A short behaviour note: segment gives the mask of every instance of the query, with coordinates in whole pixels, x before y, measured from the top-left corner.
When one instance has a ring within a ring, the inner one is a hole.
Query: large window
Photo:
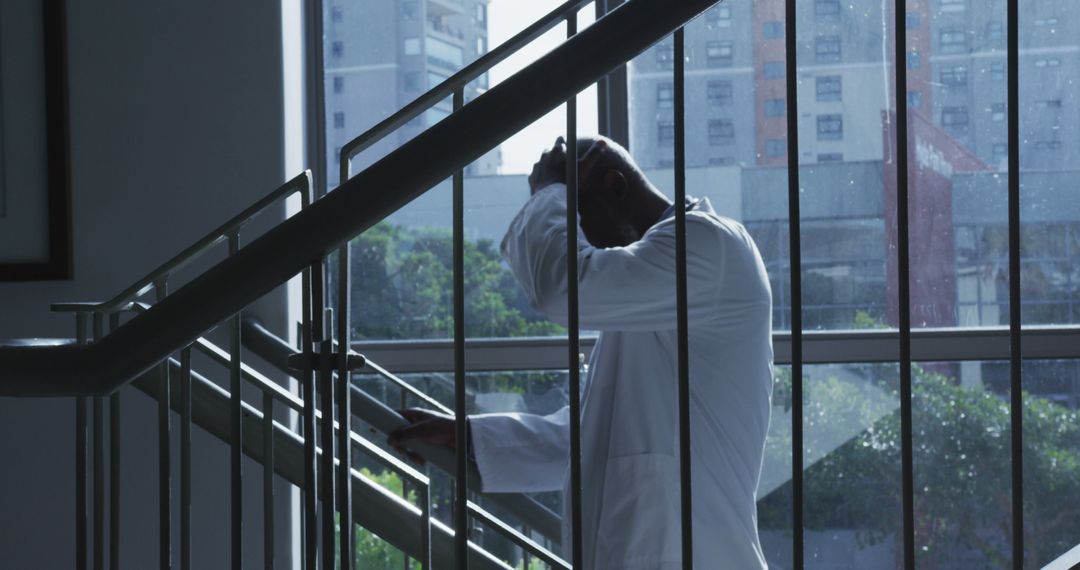
[[[837,334],[829,349],[846,356],[843,364],[816,361],[804,368],[806,567],[893,567],[901,560],[898,356],[854,364],[863,333],[895,331],[899,323],[894,106],[891,3],[815,0],[798,11],[797,73],[787,76],[780,12],[754,13],[764,5],[720,5],[686,26],[686,157],[688,194],[708,198],[719,213],[745,224],[763,257],[773,291],[773,328],[782,334],[792,326],[788,207],[787,81],[798,81],[802,320],[809,339]],[[909,46],[900,54],[920,54],[908,72],[911,320],[915,333],[940,329],[967,337],[963,357],[915,362],[913,408],[916,442],[917,566],[944,568],[1009,566],[1008,363],[977,336],[1010,323],[1007,184],[1011,175],[1022,180],[1021,282],[1022,322],[1027,327],[1080,325],[1080,202],[1075,195],[1080,148],[1068,135],[1080,127],[1080,56],[1072,29],[1080,10],[1064,0],[1048,0],[1020,18],[1021,140],[1019,173],[1009,173],[1004,4],[989,0],[934,0],[908,9]],[[326,148],[335,150],[558,5],[557,1],[420,0],[402,3],[391,19],[343,17],[350,25],[326,26]],[[446,181],[353,241],[353,339],[446,342],[452,335],[450,184]],[[535,311],[502,262],[497,244],[528,194],[526,178],[533,162],[566,128],[561,109],[524,130],[465,169],[466,334],[470,338],[514,339],[506,354],[531,351],[523,337],[563,337],[566,330]],[[1072,493],[1080,456],[1073,427],[1080,404],[1080,359],[1033,359],[1024,366],[1025,462],[1030,567],[1039,568],[1080,541],[1080,511],[1043,495]],[[674,186],[674,46],[669,36],[627,64],[626,106],[605,110],[604,120],[624,121],[630,150],[651,181],[670,197]],[[780,364],[775,375],[773,423],[759,498],[760,531],[771,567],[791,567],[791,370]],[[565,396],[565,372],[546,369],[469,372],[476,410],[524,409]],[[534,45],[465,86],[465,101],[470,102],[562,41],[566,29],[557,26]],[[354,174],[453,111],[448,98],[352,160]],[[601,121],[595,90],[578,97],[579,133],[595,133]],[[450,396],[445,371],[409,379],[442,399]],[[336,185],[335,155],[326,178]],[[756,25],[767,42],[754,43]]]

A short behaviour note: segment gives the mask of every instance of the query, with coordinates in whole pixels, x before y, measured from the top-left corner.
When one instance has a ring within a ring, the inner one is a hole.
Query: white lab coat
[[[675,284],[675,228],[673,215],[654,224],[639,241],[622,248],[594,249],[579,231],[579,312],[581,329],[602,331],[591,357],[582,397],[583,553],[586,570],[681,569]],[[697,569],[745,569],[766,567],[758,539],[755,495],[769,420],[772,385],[771,294],[765,267],[751,238],[739,223],[716,215],[707,200],[699,200],[687,211],[688,304],[689,308],[694,563]],[[485,492],[533,492],[568,489],[569,415],[566,407],[553,415],[491,414],[470,416],[473,449]],[[533,306],[556,322],[566,323],[566,266],[565,185],[555,184],[536,192],[513,221],[502,243],[502,252]],[[570,552],[569,493],[565,492],[563,550]]]

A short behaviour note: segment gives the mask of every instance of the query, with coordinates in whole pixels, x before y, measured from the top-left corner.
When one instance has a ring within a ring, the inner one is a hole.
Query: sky
[[[556,137],[566,133],[565,106],[561,106],[502,144],[502,174],[528,173],[542,151],[552,145]],[[489,45],[492,49],[556,7],[565,0],[491,0],[488,8],[489,28]],[[554,28],[500,64],[494,67],[490,75],[490,83],[493,87],[503,80],[560,44],[565,37],[565,24]],[[578,134],[596,134],[597,128],[596,87],[592,86],[578,96]],[[594,8],[590,3],[579,14],[579,30],[594,21]]]

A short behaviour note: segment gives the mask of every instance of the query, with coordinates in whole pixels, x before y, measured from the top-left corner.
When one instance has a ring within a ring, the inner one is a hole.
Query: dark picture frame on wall
[[[71,221],[66,7],[64,0],[0,2],[0,281],[66,280],[72,278],[73,266]]]

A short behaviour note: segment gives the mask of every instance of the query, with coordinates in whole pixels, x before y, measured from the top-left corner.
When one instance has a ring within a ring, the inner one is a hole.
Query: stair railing
[[[355,237],[445,179],[454,177],[454,320],[457,435],[464,442],[464,354],[463,167],[559,105],[568,102],[567,136],[570,155],[576,151],[576,94],[672,32],[713,4],[715,0],[632,0],[576,34],[576,12],[565,17],[569,38],[555,49],[467,104],[461,87],[454,88],[454,112],[241,249],[235,232],[229,236],[230,256],[169,295],[164,279],[155,284],[157,302],[146,311],[104,336],[104,312],[93,312],[94,343],[85,343],[86,312],[77,312],[80,344],[0,348],[0,396],[77,396],[78,481],[86,482],[86,397],[95,397],[94,455],[101,459],[102,398],[154,367],[160,367],[162,387],[159,439],[168,442],[170,353],[187,348],[202,334],[227,319],[230,338],[230,417],[232,524],[232,568],[242,568],[241,473],[245,407],[241,394],[240,312],[257,299],[298,274],[305,273],[303,352],[308,366],[302,377],[306,567],[315,568],[319,552],[315,524],[316,501],[323,499],[323,561],[328,568],[334,563],[335,507],[340,505],[342,529],[351,529],[350,438],[339,437],[339,504],[334,493],[335,453],[323,453],[321,470],[316,468],[316,384],[318,380],[323,416],[334,418],[334,367],[343,386],[350,386],[348,353],[334,354],[330,320],[325,313],[323,259]],[[577,374],[576,263],[570,263],[571,464],[574,567],[581,568],[579,407]],[[465,531],[470,514],[464,446],[459,446],[455,459],[457,478],[455,568],[468,568],[473,550]],[[339,281],[339,338],[348,349],[348,271]],[[169,567],[168,499],[162,498],[162,567]],[[337,405],[345,422],[351,416],[349,390],[338,388]],[[576,208],[568,208],[569,252],[576,252]],[[323,449],[333,449],[333,421],[323,421]],[[576,203],[576,169],[568,168],[568,203]],[[79,530],[86,531],[85,486],[78,507]],[[341,543],[343,569],[348,567],[347,545],[352,533],[347,530]],[[85,532],[81,532],[78,568],[86,567]],[[104,521],[95,520],[95,542],[101,544]],[[95,480],[102,480],[101,461],[95,461]],[[104,497],[95,486],[95,508]],[[163,459],[162,480],[167,481],[167,459]],[[119,325],[118,314],[109,315],[110,325]],[[94,509],[97,520],[105,509]]]

